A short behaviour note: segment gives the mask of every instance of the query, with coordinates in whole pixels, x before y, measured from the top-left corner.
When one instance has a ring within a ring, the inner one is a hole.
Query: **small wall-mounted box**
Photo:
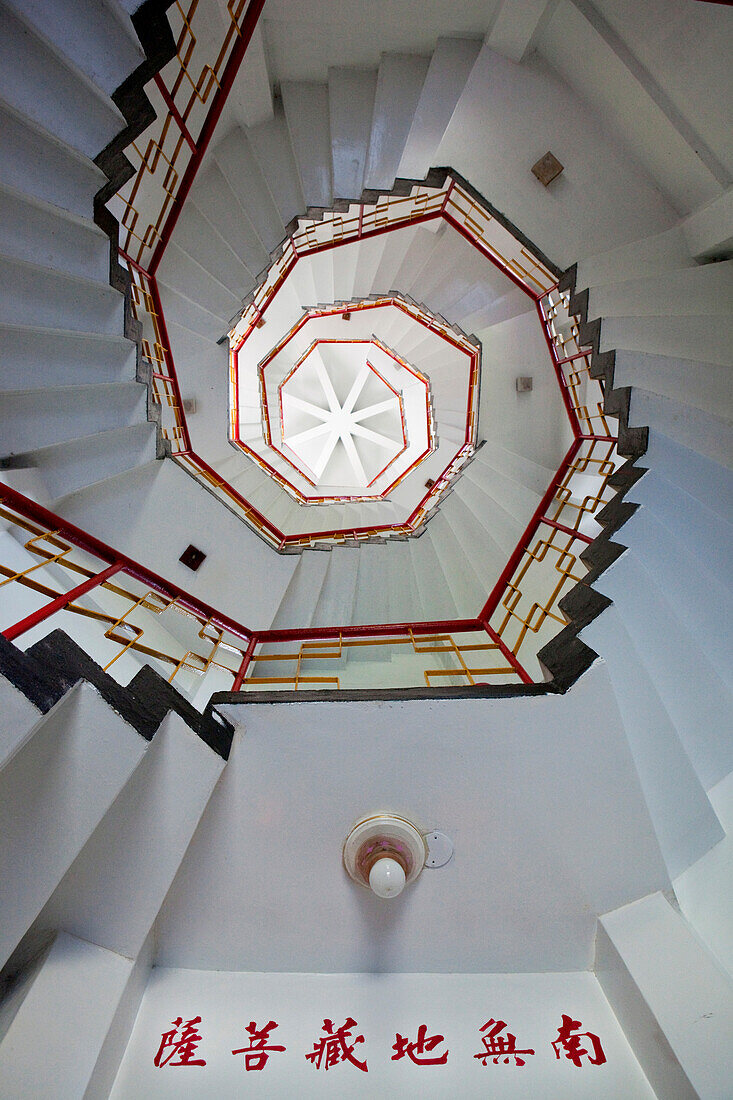
[[[531,171],[540,182],[546,187],[563,172],[563,166],[552,153],[549,151],[532,166]]]
[[[516,379],[516,389],[518,393],[523,393],[532,391],[533,385],[533,380],[531,376],[518,376]]]
[[[189,545],[180,557],[179,561],[193,571],[197,570],[206,558],[206,554],[204,552],[192,545]]]

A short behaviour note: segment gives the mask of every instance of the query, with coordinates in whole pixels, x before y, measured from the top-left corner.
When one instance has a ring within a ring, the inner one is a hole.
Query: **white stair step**
[[[55,937],[49,951],[34,962],[31,973],[21,979],[28,987],[0,1044],[0,1092],[7,1097],[36,1096],[76,1097],[101,1095],[90,1090],[98,1064],[103,1061],[105,1048],[135,970],[134,961],[90,943],[82,941],[61,931]],[[35,1040],[41,1032],[45,1038],[44,1056],[38,1059]],[[74,1020],[74,1028],[68,1026],[70,1018]]]
[[[722,830],[697,774],[694,770],[672,721],[615,607],[609,607],[582,632],[582,639],[601,655],[607,666],[645,799],[670,878],[687,868],[721,838]]]
[[[731,447],[731,421],[701,410],[655,394],[650,394],[636,385],[632,390],[631,403],[628,421],[632,425],[649,425],[649,438],[657,432],[662,432],[671,439],[675,439],[685,447],[698,452],[713,462],[730,468],[733,463],[733,451]]]
[[[224,318],[200,306],[167,281],[167,277],[159,273],[157,278],[158,288],[165,317],[168,324],[173,321],[181,327],[207,339],[216,341],[228,332],[230,317]]]
[[[723,261],[654,275],[631,279],[590,289],[588,313],[589,318],[619,316],[653,316],[668,313],[677,317],[689,315],[707,316],[733,313],[733,261]]]
[[[36,329],[0,323],[0,341],[3,351],[3,370],[0,374],[0,390],[5,392],[38,390],[67,385],[72,386],[105,382],[116,382],[134,378],[136,366],[136,346],[123,337],[70,332],[63,330]]]
[[[5,290],[0,308],[0,322],[39,328],[61,328],[117,335],[123,332],[124,298],[109,285],[55,271],[46,267],[20,260],[0,256],[0,268],[5,285]]]
[[[372,281],[372,293],[385,294],[397,289],[396,282],[397,275],[418,230],[417,227],[409,227],[393,231],[389,236],[389,248],[385,248]]]
[[[0,9],[0,66],[4,75],[3,94],[6,102],[67,144],[92,159],[115,138],[125,124],[124,118],[112,102],[79,70],[56,55],[45,40],[8,9]],[[53,88],[53,95],[45,94],[43,90]]]
[[[516,481],[521,482],[525,487],[542,496],[557,472],[556,470],[535,462],[491,440],[487,440],[482,443],[481,450],[484,461],[497,471]]]
[[[234,190],[221,170],[219,164],[215,162],[209,166],[198,182],[192,196],[202,214],[254,278],[268,263],[268,256],[250,221],[245,207],[241,205]]]
[[[230,319],[241,306],[241,298],[230,292],[228,288],[213,278],[194,258],[171,241],[166,248],[164,261],[161,265],[160,276],[168,284],[195,303],[220,319],[225,331]]]
[[[643,464],[663,476],[674,486],[678,487],[718,515],[727,523],[733,525],[733,496],[730,471],[711,461],[656,429],[650,435],[649,443]]]
[[[253,269],[246,265],[241,258],[201,212],[190,196],[176,224],[175,244],[208,274],[214,287],[221,287],[239,301],[253,288],[256,274],[265,263],[263,251],[256,261]]]
[[[728,588],[733,587],[733,526],[709,507],[671,482],[654,469],[650,469],[633,488],[627,499],[637,502],[654,515],[671,533],[673,538],[690,554],[700,561],[705,570],[714,575],[716,583]]]
[[[5,962],[144,755],[148,743],[110,708],[91,686],[80,682],[49,713],[28,742],[20,749],[0,775],[0,821],[0,863],[3,881],[8,882],[12,876],[15,885],[11,895],[6,895],[0,938],[0,959]],[[16,873],[19,866],[26,867],[22,878]]]
[[[485,595],[479,607],[482,607],[505,566],[508,556],[494,539],[457,491],[453,491],[441,506],[440,511],[453,530],[470,562]]]
[[[287,227],[293,218],[304,213],[306,205],[302,191],[281,100],[275,99],[273,119],[247,130],[247,137],[272,196],[282,224]]]
[[[26,392],[0,395],[0,447],[3,456],[22,453],[76,439],[96,432],[138,423],[147,422],[147,387],[137,382],[123,382]]]
[[[378,624],[390,621],[388,574],[389,566],[389,547],[371,543],[366,543],[359,548],[360,559],[356,600],[353,621],[357,624]]]
[[[605,319],[601,327],[600,350],[622,348],[663,355],[730,365],[733,340],[733,318],[726,316],[713,319],[707,316],[672,316],[656,315],[643,317],[627,316],[616,316]]]
[[[398,169],[398,176],[411,179],[422,179],[433,164],[438,147],[481,48],[481,42],[464,39],[439,38],[430,62]]]
[[[394,278],[394,288],[399,290],[403,293],[413,297],[411,290],[419,273],[427,262],[436,246],[436,233],[421,225],[415,234],[414,239],[406,253],[405,257]]]
[[[409,540],[402,542],[395,541],[389,546],[390,556],[390,568],[389,573],[391,622],[409,622],[422,621],[423,617],[422,603],[413,572]]]
[[[638,387],[634,387],[631,392],[629,424],[635,426],[650,426],[650,439],[657,431],[673,438],[686,447],[698,452],[713,462],[729,469],[733,464],[733,452],[730,421],[688,405],[655,394],[651,394]]]
[[[313,626],[337,626],[351,623],[355,602],[360,559],[360,550],[354,547],[335,547],[330,553],[330,560],[313,619]]]
[[[52,500],[58,500],[105,479],[153,461],[156,456],[156,425],[146,422],[94,434],[74,441],[36,449],[23,456],[29,464],[37,468]]]
[[[324,84],[284,81],[281,87],[282,96],[288,130],[306,206],[311,207],[328,207],[332,205],[333,192],[331,166],[331,142],[329,118],[328,87]]]
[[[17,688],[0,674],[0,709],[3,715],[3,722],[0,728],[0,772],[32,735],[36,727],[43,717],[38,708]]]
[[[425,621],[452,619],[458,617],[454,600],[434,546],[430,538],[430,523],[421,537],[409,541],[414,573],[422,604]]]
[[[631,552],[627,552],[605,571],[597,587],[613,601],[641,659],[676,729],[688,756],[706,790],[733,769],[733,741],[730,737],[727,719],[731,705],[731,695],[690,633],[686,622],[676,614],[676,604],[670,603],[654,578]],[[669,596],[675,601],[676,594],[674,590]]]
[[[695,639],[722,680],[733,688],[733,655],[730,648],[730,625],[733,620],[733,599],[727,585],[719,584],[714,574],[707,567],[707,549],[704,531],[698,531],[698,546],[693,553],[675,539],[675,528],[688,522],[680,507],[672,528],[667,526],[647,508],[641,505],[623,527],[623,541],[651,575],[660,589],[670,594],[676,615],[686,623],[689,636]]]
[[[354,285],[359,257],[359,245],[355,243],[334,249],[331,253],[333,267],[334,301],[348,301],[354,296]]]
[[[134,959],[142,948],[224,766],[224,760],[191,731],[181,716],[171,712],[162,722],[137,769],[80,852],[47,903],[36,924],[36,930],[63,928],[69,933]]]
[[[358,298],[366,297],[373,292],[375,277],[385,250],[388,234],[369,238],[360,241],[359,254],[353,286],[354,296]]]
[[[671,229],[651,237],[633,241],[580,261],[578,265],[576,286],[578,291],[627,279],[653,275],[694,266],[694,261],[690,254],[682,231],[678,225]]]
[[[474,481],[508,513],[514,516],[525,527],[541,500],[541,494],[493,467],[483,448],[478,451],[475,459],[465,470],[465,477]]]
[[[428,58],[411,55],[386,53],[382,55],[378,74],[364,184],[366,188],[389,190],[393,187],[407,139],[429,66]]]
[[[258,163],[243,130],[236,130],[228,135],[216,150],[216,161],[229,186],[236,196],[255,232],[266,257],[281,243],[285,235],[284,226]],[[258,271],[265,265],[261,263]]]
[[[312,273],[316,295],[316,304],[331,304],[335,299],[334,259],[331,250],[309,256],[309,265]]]
[[[474,568],[471,559],[460,539],[461,532],[456,530],[446,512],[446,507],[450,502],[450,497],[430,521],[428,531],[453,598],[459,617],[475,617],[484,605],[488,594]]]
[[[684,405],[689,405],[715,415],[725,415],[726,409],[731,410],[731,375],[729,366],[641,352],[636,352],[620,349],[615,354],[614,386],[636,386],[650,393],[667,398]]]
[[[318,603],[319,596],[324,583],[329,563],[329,553],[320,551],[306,550],[300,555],[300,559],[273,620],[272,628],[306,627],[311,625]]]
[[[11,108],[0,100],[0,131],[4,135],[0,146],[0,180],[10,187],[82,217],[89,217],[93,209],[93,197],[106,181],[106,176],[87,158]],[[38,172],[38,164],[44,164],[44,171]]]
[[[328,71],[328,86],[333,192],[335,198],[358,199],[362,193],[375,97],[377,78],[376,71],[342,67],[330,67]]]
[[[633,1045],[643,1069],[657,1096],[724,1098],[730,1090],[729,1064],[717,1054],[730,1046],[730,1021],[733,1010],[733,987],[728,975],[662,893],[655,893],[600,917],[597,935],[595,971],[608,1000],[626,1034],[634,1036]],[[692,1028],[693,1021],[704,1022],[699,1029]]]
[[[523,525],[512,515],[507,512],[474,481],[467,476],[471,468],[469,465],[456,484],[455,491],[474,514],[477,519],[501,548],[507,557],[513,552],[524,529]]]
[[[130,20],[117,4],[111,4],[97,0],[76,0],[68,9],[52,0],[7,0],[22,18],[33,25],[39,33],[51,41],[58,52],[69,59],[88,76],[90,80],[109,95],[146,59],[135,34]]]
[[[110,262],[110,240],[93,222],[69,214],[45,203],[29,199],[15,191],[0,186],[0,249],[3,254],[99,281],[109,282]]]

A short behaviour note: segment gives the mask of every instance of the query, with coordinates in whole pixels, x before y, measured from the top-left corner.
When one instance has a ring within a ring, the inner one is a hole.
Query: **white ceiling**
[[[223,708],[239,726],[231,757],[164,905],[157,927],[159,965],[263,971],[557,971],[587,968],[591,964],[595,916],[669,884],[604,665],[600,662],[565,696],[513,700],[242,704]],[[404,814],[424,830],[439,828],[455,842],[455,857],[444,869],[426,871],[399,899],[384,902],[350,880],[341,863],[342,842],[356,818],[379,809]]]

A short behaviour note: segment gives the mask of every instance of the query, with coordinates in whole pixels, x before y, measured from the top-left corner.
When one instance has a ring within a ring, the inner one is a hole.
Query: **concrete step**
[[[260,260],[264,254],[258,249],[261,254],[259,258],[253,257],[253,269],[249,267],[203,214],[190,196],[178,220],[174,237],[176,246],[205,271],[212,288],[222,288],[239,301],[253,288]]]
[[[0,129],[4,135],[0,149],[0,179],[4,185],[81,217],[90,217],[93,209],[93,197],[106,181],[106,176],[85,156],[4,102],[0,100]],[[44,165],[44,172],[38,172],[39,162]]]
[[[282,98],[291,144],[305,202],[308,207],[330,207],[334,195],[331,165],[331,142],[329,114],[328,88],[326,84],[291,81],[284,81],[281,86]]]
[[[410,179],[422,179],[433,164],[435,155],[481,48],[481,42],[468,39],[439,38],[431,59],[400,161],[398,175]]]
[[[680,226],[675,227],[655,235],[624,244],[579,261],[576,286],[579,291],[586,288],[611,284],[625,280],[665,274],[671,271],[694,267],[694,263]]]
[[[311,625],[318,603],[320,593],[325,581],[330,559],[329,553],[307,550],[301,554],[300,559],[272,622],[272,628],[289,627],[306,627]]]
[[[7,8],[0,9],[0,65],[4,74],[4,98],[7,103],[65,143],[92,160],[115,137],[125,124],[124,118],[108,97],[70,61],[61,59],[49,41],[28,24],[24,6],[24,18]],[[43,90],[53,88],[53,95],[44,94]]]
[[[0,958],[4,964],[143,757],[148,745],[144,738],[123,721],[89,684],[79,683],[51,710],[24,746],[17,751],[0,775],[0,817],[2,821],[0,856],[3,881],[14,880],[13,895],[6,898],[0,940]],[[26,866],[26,875],[18,877],[17,867]]]
[[[627,280],[590,289],[588,313],[589,318],[620,316],[655,316],[667,314],[677,317],[728,314],[733,313],[733,260],[690,267]]]
[[[158,728],[143,758],[54,891],[34,925],[36,936],[58,928],[129,958],[135,958],[142,949],[216,783],[226,762],[192,731],[181,716],[170,712]]]
[[[675,487],[681,489],[729,524],[733,524],[733,496],[730,471],[660,431],[650,432],[649,444],[643,463],[662,476]]]
[[[190,254],[172,240],[167,247],[164,260],[161,264],[160,278],[173,288],[207,311],[220,319],[222,333],[228,330],[229,320],[241,307],[241,298],[223,283],[216,279]]]
[[[368,188],[390,190],[393,186],[430,62],[427,58],[406,54],[387,53],[382,55],[378,73],[372,118],[368,154],[363,185]]]
[[[313,617],[313,626],[335,626],[351,623],[356,596],[360,559],[360,550],[354,547],[334,547],[330,553],[330,560]]]
[[[472,557],[468,552],[463,532],[454,527],[447,512],[447,506],[450,502],[450,497],[432,519],[429,526],[430,537],[455,604],[458,616],[469,618],[476,616],[485,602],[488,594],[473,565]]]
[[[458,618],[455,601],[431,538],[429,526],[421,537],[409,541],[414,573],[420,595],[425,621]]]
[[[726,415],[726,411],[733,413],[731,398],[731,374],[729,365],[725,365],[641,352],[618,349],[615,356],[614,384],[619,387],[635,386],[651,394],[670,399],[681,405],[688,405],[717,417]]]
[[[733,448],[731,444],[731,420],[673,400],[669,398],[649,393],[638,387],[633,387],[631,395],[628,423],[633,426],[642,425],[650,427],[650,437],[658,432],[672,438],[685,447],[697,452],[714,463],[729,469],[733,464]]]
[[[123,296],[106,284],[60,272],[44,266],[0,255],[0,269],[6,288],[0,308],[0,322],[42,329],[64,329],[83,332],[118,335],[123,332],[124,302]]]
[[[601,327],[600,350],[620,348],[725,365],[730,365],[731,357],[730,349],[733,343],[733,318],[727,315],[714,318],[699,315],[675,316],[658,314],[645,316],[619,315],[606,318]]]
[[[275,99],[273,106],[273,118],[247,131],[247,138],[271,194],[283,226],[288,226],[292,219],[304,213],[306,208],[281,99]]]
[[[470,468],[469,466],[456,483],[455,492],[471,511],[479,522],[508,558],[515,548],[524,528],[515,516],[505,511],[482,487],[479,483],[469,477]]]
[[[35,199],[30,199],[15,190],[0,185],[0,249],[6,256],[37,263],[74,275],[108,283],[110,271],[110,242],[108,237],[92,222]]]
[[[627,551],[605,571],[597,587],[612,600],[642,662],[676,729],[686,753],[706,790],[733,769],[733,742],[729,735],[727,718],[731,705],[731,694],[690,631],[690,623],[678,612],[677,589],[668,592],[657,585],[656,580],[632,551]]]
[[[4,392],[40,391],[49,388],[68,386],[73,387],[106,382],[121,382],[135,377],[137,349],[135,345],[121,336],[89,333],[77,333],[66,330],[39,329],[4,323],[0,325],[0,339],[3,349],[3,370],[0,376],[0,390]]]
[[[148,387],[134,381],[99,385],[69,386],[57,389],[0,395],[0,438],[3,457],[32,451],[82,438],[94,433],[147,422]]]
[[[71,61],[97,86],[108,95],[112,94],[118,87],[144,60],[144,55],[129,18],[119,5],[102,0],[78,0],[67,10],[51,0],[8,0],[8,4],[41,35],[51,42],[60,56]]]
[[[328,90],[333,190],[334,197],[358,199],[362,193],[375,99],[377,76],[376,71],[347,67],[328,67]]]
[[[16,464],[29,465],[37,468],[52,500],[57,501],[91,485],[152,461],[156,458],[156,425],[146,422],[96,433],[65,443],[35,449],[15,458]]]
[[[266,257],[281,243],[285,235],[285,224],[279,214],[268,185],[246,134],[241,130],[235,130],[216,149],[216,161],[231,190],[236,196],[255,232]],[[202,193],[206,188],[203,182],[199,189]],[[263,267],[261,262],[258,272]]]

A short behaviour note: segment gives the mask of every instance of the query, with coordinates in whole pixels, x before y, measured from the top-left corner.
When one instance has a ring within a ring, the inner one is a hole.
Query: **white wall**
[[[611,1100],[651,1100],[654,1096],[592,974],[471,975],[261,974],[154,969],[112,1095],[112,1100],[136,1100],[140,1097],[210,1097],[222,1100],[251,1094],[272,1097],[404,1097],[412,1100],[493,1097]],[[358,1022],[352,1036],[364,1035],[353,1055],[368,1065],[366,1073],[347,1063],[320,1070],[304,1058],[321,1034],[324,1017],[339,1027],[349,1015]],[[153,1066],[161,1037],[176,1016],[200,1018],[201,1043],[195,1055],[207,1061],[203,1067]],[[600,1038],[607,1063],[576,1067],[565,1058],[557,1059],[551,1045],[566,1012]],[[520,1048],[535,1049],[522,1066],[483,1064],[473,1056],[483,1050],[479,1029],[491,1018],[505,1020]],[[391,1060],[397,1032],[415,1042],[420,1023],[426,1023],[429,1035],[443,1034],[445,1041],[434,1049],[439,1054],[449,1050],[446,1065],[416,1067],[409,1059]],[[262,1072],[246,1072],[242,1055],[230,1053],[247,1045],[245,1028],[253,1019],[260,1027],[273,1019],[278,1025],[269,1042],[287,1047],[284,1052],[272,1053]]]
[[[78,498],[67,499],[60,510],[64,517],[204,601],[248,627],[267,629],[298,561],[297,555],[279,555],[173,462],[168,460],[138,469],[124,478],[101,483]],[[205,552],[208,558],[195,574],[177,560],[190,542]]]
[[[571,90],[537,54],[518,66],[484,46],[436,155],[436,164],[452,166],[461,173],[558,265],[564,267],[585,256],[670,227],[677,214],[650,180]],[[531,174],[530,167],[550,148],[566,169],[547,189]]]

